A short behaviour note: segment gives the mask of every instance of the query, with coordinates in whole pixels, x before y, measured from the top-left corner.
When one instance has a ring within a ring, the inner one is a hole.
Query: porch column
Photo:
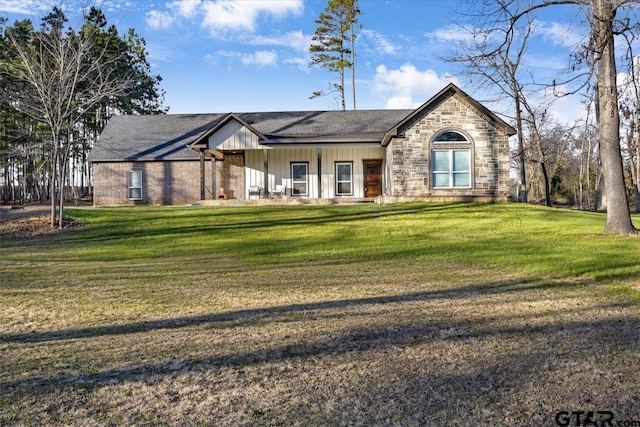
[[[205,156],[204,151],[201,151],[200,154],[200,200],[205,200]]]
[[[264,173],[264,177],[263,198],[266,198],[265,199],[269,197],[269,172],[268,149],[264,148],[263,151],[264,164],[263,167]]]
[[[216,178],[216,172],[217,160],[215,156],[211,156],[211,179],[212,193],[212,197],[215,201],[216,200],[218,196],[218,192]]]
[[[317,150],[317,192],[318,198],[322,198],[322,148],[318,147]]]

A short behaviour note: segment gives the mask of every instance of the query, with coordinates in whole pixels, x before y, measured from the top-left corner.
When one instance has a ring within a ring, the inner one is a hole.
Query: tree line
[[[512,167],[519,175],[514,181],[514,194],[520,201],[570,205],[582,209],[607,209],[607,230],[614,233],[631,233],[636,232],[630,220],[629,203],[640,212],[640,60],[633,48],[638,41],[640,26],[632,13],[638,9],[638,0],[496,0],[492,2],[477,1],[466,3],[457,27],[468,37],[462,37],[455,53],[442,58],[448,62],[464,65],[463,74],[477,86],[503,100],[510,100],[514,113],[508,118],[517,130],[517,143],[512,152]],[[329,0],[325,9],[319,16],[309,51],[311,55],[310,65],[325,68],[338,76],[330,85],[329,92],[315,91],[312,97],[337,93],[341,109],[345,109],[345,70],[352,69],[353,109],[355,109],[355,44],[361,11],[356,0]],[[524,58],[528,55],[530,40],[538,26],[537,12],[558,7],[571,8],[582,16],[589,30],[587,39],[576,45],[565,72],[546,82],[539,76],[533,75]],[[566,96],[583,96],[585,118],[569,124],[554,121],[549,112],[553,102]],[[616,81],[619,65],[628,77],[623,82]],[[623,46],[616,49],[615,40],[623,41]]]
[[[513,117],[507,117],[517,128],[517,143],[512,152],[512,166],[518,173],[518,195],[523,202],[566,203],[581,209],[607,209],[606,232],[627,234],[636,232],[630,217],[630,203],[637,211],[640,207],[640,64],[635,49],[640,28],[637,17],[638,0],[496,0],[489,2],[477,1],[468,4],[459,26],[460,32],[470,32],[455,54],[445,59],[462,64],[470,81],[513,103]],[[93,7],[86,12],[80,29],[65,28],[67,19],[57,7],[43,19],[37,30],[29,20],[15,22],[11,27],[0,20],[0,183],[2,203],[51,200],[54,223],[56,199],[61,209],[68,190],[81,194],[90,184],[90,171],[86,159],[92,144],[113,114],[156,114],[168,111],[163,105],[164,94],[159,88],[160,76],[151,75],[144,40],[132,29],[120,36],[115,26],[109,26],[101,10]],[[345,88],[346,70],[351,69],[353,108],[356,109],[355,84],[355,45],[361,12],[357,0],[328,0],[326,9],[319,15],[309,51],[310,65],[324,68],[338,75],[329,85],[329,92],[315,91],[312,97],[338,93],[341,109],[346,109]],[[537,11],[556,7],[573,7],[589,30],[587,39],[576,45],[565,72],[547,83],[531,73],[523,59],[528,53],[530,38],[535,30]],[[584,98],[585,118],[572,124],[554,122],[548,113],[554,99],[577,94]],[[623,82],[617,81],[619,70],[628,76]],[[544,92],[553,92],[546,103]]]
[[[55,7],[42,20],[37,29],[30,20],[15,21],[11,26],[4,20],[0,20],[0,155],[1,195],[3,204],[51,201],[51,226],[63,224],[63,208],[65,199],[81,197],[91,185],[91,173],[87,159],[90,149],[111,116],[115,114],[161,114],[168,110],[163,106],[164,93],[159,87],[161,76],[151,74],[144,40],[132,29],[120,35],[115,25],[109,25],[101,9],[93,7],[87,10],[78,29],[67,26],[68,19],[59,8]]]
[[[605,232],[620,234],[636,233],[630,217],[630,205],[640,207],[639,125],[640,97],[637,53],[633,51],[640,31],[637,0],[496,0],[487,3],[479,0],[470,5],[465,24],[459,27],[468,37],[458,45],[458,52],[445,59],[464,65],[467,77],[502,99],[512,101],[514,114],[509,118],[517,129],[517,144],[513,152],[512,163],[519,176],[519,195],[521,201],[542,201],[549,206],[554,202],[564,202],[583,209],[607,209]],[[524,59],[529,51],[530,40],[536,29],[538,12],[561,7],[571,10],[576,16],[574,24],[589,30],[586,38],[576,45],[565,70],[547,81],[544,76],[534,75]],[[548,111],[553,103],[564,96],[583,96],[585,117],[572,124],[553,122]],[[623,81],[618,81],[619,71],[627,76]]]

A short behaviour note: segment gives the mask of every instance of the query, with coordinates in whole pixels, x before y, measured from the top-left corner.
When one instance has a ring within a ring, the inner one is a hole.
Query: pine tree
[[[353,102],[355,110],[355,72],[354,68],[355,58],[355,29],[361,12],[358,6],[357,0],[329,0],[326,8],[315,21],[318,26],[314,33],[313,42],[309,49],[311,56],[310,65],[325,68],[332,72],[338,73],[338,83],[331,82],[329,93],[338,92],[340,98],[342,111],[346,109],[345,94],[345,69],[352,68]],[[310,98],[327,95],[322,91],[315,91]]]

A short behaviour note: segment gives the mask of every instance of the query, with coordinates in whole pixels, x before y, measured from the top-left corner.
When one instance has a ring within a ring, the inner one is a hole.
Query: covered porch
[[[312,122],[306,113],[300,117],[296,114],[284,122],[277,121],[277,133],[260,131],[255,128],[256,123],[270,123],[270,113],[265,117],[248,115],[244,118],[232,113],[193,143],[191,148],[201,153],[201,200],[212,199],[258,200],[277,199],[300,199],[305,200],[328,199],[372,199],[384,195],[387,186],[386,159],[386,148],[381,146],[381,137],[378,133],[356,132],[350,134],[317,132],[319,128],[315,124],[313,133],[293,133],[303,123]],[[207,197],[206,185],[207,181],[205,164],[208,159],[211,163],[210,182],[214,191],[208,192],[215,197]]]
[[[379,146],[361,146],[355,147],[344,144],[337,144],[329,146],[296,146],[262,147],[258,149],[232,150],[221,150],[208,148],[201,151],[201,200],[290,200],[317,200],[321,199],[334,200],[372,200],[385,194],[386,183],[385,164],[385,149]]]

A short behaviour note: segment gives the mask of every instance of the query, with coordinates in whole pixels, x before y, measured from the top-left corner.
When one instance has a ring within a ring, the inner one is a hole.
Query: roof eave
[[[348,143],[352,143],[356,144],[361,143],[375,143],[380,144],[383,136],[381,132],[362,134],[363,133],[354,134],[348,134],[342,135],[338,134],[322,135],[306,135],[286,136],[270,135],[266,138],[258,140],[261,145],[266,145],[307,144],[330,144],[334,143],[339,144]]]
[[[382,146],[386,147],[389,143],[391,139],[398,136],[398,130],[407,123],[427,109],[435,102],[449,91],[453,91],[462,97],[473,106],[494,122],[499,127],[503,129],[508,136],[514,135],[517,133],[515,129],[504,121],[494,113],[452,83],[450,83],[393,127],[387,132],[385,134],[382,140]]]

